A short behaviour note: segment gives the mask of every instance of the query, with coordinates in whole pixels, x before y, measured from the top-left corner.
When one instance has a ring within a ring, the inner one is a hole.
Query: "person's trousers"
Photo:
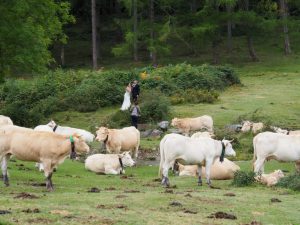
[[[132,115],[131,118],[131,122],[132,126],[136,127],[137,129],[138,121],[138,116],[136,116]]]

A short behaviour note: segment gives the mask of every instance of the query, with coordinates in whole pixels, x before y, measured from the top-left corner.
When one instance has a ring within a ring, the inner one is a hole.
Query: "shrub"
[[[117,128],[126,127],[131,125],[131,119],[129,110],[125,111],[118,110],[118,111],[111,115],[106,122],[105,126],[107,126],[111,128]]]
[[[295,191],[300,191],[300,173],[297,173],[284,177],[281,179],[279,181],[276,185],[276,186],[281,187],[287,188],[291,189]]]
[[[233,187],[234,186],[241,187],[252,185],[255,181],[254,177],[255,175],[255,173],[251,171],[250,172],[240,171],[236,171],[234,174],[234,178],[232,182]]]

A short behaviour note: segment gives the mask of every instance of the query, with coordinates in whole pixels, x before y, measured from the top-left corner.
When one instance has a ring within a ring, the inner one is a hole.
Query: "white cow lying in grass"
[[[284,177],[284,173],[280,170],[276,170],[272,173],[268,174],[263,174],[260,176],[256,176],[255,179],[259,182],[268,186],[268,187],[276,185],[280,179]]]
[[[191,131],[198,131],[202,129],[206,129],[208,132],[213,133],[213,120],[211,116],[205,115],[203,116],[202,116],[194,118],[176,118],[172,119],[171,125],[179,129],[184,135],[188,136]]]
[[[201,164],[205,159],[206,165],[206,176],[207,184],[210,185],[211,184],[210,177],[210,173],[211,167],[214,161],[218,158],[223,161],[225,155],[230,156],[235,156],[236,154],[232,147],[230,141],[226,140],[219,141],[209,138],[202,138],[194,139],[177,134],[168,134],[160,141],[160,155],[161,159],[160,162],[159,175],[163,174],[162,175],[162,184],[165,186],[169,186],[168,171],[173,166],[175,161],[179,162],[180,164],[187,165],[198,165],[198,175],[199,173],[198,185],[202,185],[201,174]]]
[[[277,133],[278,133],[294,136],[300,136],[300,130],[296,130],[292,131],[284,129],[278,128],[280,127],[273,127],[275,126],[271,127],[271,129],[272,129]]]
[[[215,180],[224,180],[233,179],[234,177],[234,173],[239,170],[240,170],[240,167],[233,162],[225,158],[224,159],[223,163],[218,160],[215,161],[211,167],[211,170],[210,179]],[[187,165],[185,166],[178,163],[179,171],[179,176],[197,176],[198,174],[198,166],[196,165]],[[202,171],[201,176],[205,178],[205,167],[202,167]]]
[[[264,132],[255,136],[253,140],[254,153],[253,157],[254,167],[254,172],[260,174],[264,172],[264,164],[266,160],[274,159],[278,161],[287,162],[295,162],[297,170],[300,171],[300,136],[294,136],[281,134],[270,132]]]
[[[120,154],[95,154],[88,157],[85,161],[85,167],[86,169],[97,173],[108,174],[124,174],[125,172],[124,167],[131,167],[135,165],[135,163],[132,159],[131,156],[128,151]]]
[[[72,135],[75,133],[81,136],[83,140],[87,143],[92,143],[95,137],[93,134],[85,130],[81,129],[57,125],[52,119],[47,125],[48,126],[52,129],[54,133],[65,135]]]
[[[13,124],[12,120],[8,117],[6,116],[0,115],[0,126],[5,125],[13,125]]]
[[[15,156],[18,160],[38,162],[44,164],[44,173],[46,177],[46,186],[48,190],[53,190],[52,180],[51,180],[53,169],[56,165],[61,164],[68,155],[73,158],[76,152],[81,153],[85,153],[89,151],[89,146],[84,141],[84,140],[77,136],[65,136],[53,133],[34,131],[30,129],[9,125],[11,126],[0,126],[0,161],[2,161],[2,171],[4,184],[8,186],[9,184],[7,173],[7,167],[8,161],[11,155]]]

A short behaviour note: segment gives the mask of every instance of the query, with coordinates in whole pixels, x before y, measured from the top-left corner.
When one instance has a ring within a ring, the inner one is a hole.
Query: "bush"
[[[125,111],[118,110],[118,111],[111,115],[106,122],[105,126],[107,126],[111,128],[118,128],[131,126],[131,119],[129,110]]]
[[[284,177],[281,179],[279,181],[276,185],[276,186],[281,187],[287,188],[291,189],[295,191],[300,191],[300,173],[297,173]]]
[[[236,171],[234,174],[234,178],[232,182],[233,187],[234,186],[241,187],[248,186],[252,185],[255,181],[254,176],[255,178],[255,173],[251,171],[250,172],[240,171]]]

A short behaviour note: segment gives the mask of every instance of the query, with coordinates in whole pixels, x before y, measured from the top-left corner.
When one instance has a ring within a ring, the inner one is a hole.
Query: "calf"
[[[284,177],[284,173],[280,170],[276,170],[272,173],[268,174],[263,174],[260,176],[256,176],[255,179],[259,182],[268,186],[268,187],[276,185],[280,179]]]

